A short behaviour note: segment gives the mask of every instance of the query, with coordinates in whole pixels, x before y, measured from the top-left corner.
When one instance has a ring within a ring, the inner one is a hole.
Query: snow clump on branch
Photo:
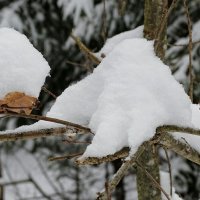
[[[26,36],[10,28],[0,28],[0,67],[1,71],[0,76],[0,99],[4,98],[4,96],[10,92],[23,92],[27,95],[32,96],[38,98],[41,88],[45,81],[46,76],[49,74],[50,68],[47,62],[39,51],[35,49],[29,41]]]
[[[95,69],[93,73],[81,81],[67,88],[57,100],[47,115],[48,116],[62,119],[83,125],[88,125],[95,134],[91,145],[88,146],[83,157],[100,157],[115,153],[125,146],[129,146],[131,150],[132,155],[142,143],[154,136],[156,128],[165,124],[172,125],[188,126],[191,125],[191,108],[190,110],[191,101],[184,91],[183,87],[174,79],[168,66],[164,65],[160,59],[154,55],[153,41],[138,39],[126,39],[121,42],[104,58],[99,66]]]
[[[154,53],[153,41],[148,41],[142,38],[137,38],[127,39],[121,35],[122,39],[118,40],[110,47],[105,47],[110,50],[94,72],[79,82],[67,88],[57,99],[55,103],[47,114],[47,116],[61,119],[75,123],[88,126],[95,134],[91,144],[87,148],[83,157],[102,157],[114,153],[127,146],[131,149],[131,154],[134,154],[139,146],[145,141],[153,137],[157,127],[164,125],[168,125],[191,126],[191,101],[180,84],[173,77],[170,70]],[[58,127],[58,124],[48,122],[40,121],[31,126],[16,129],[16,131],[39,129],[54,127]]]

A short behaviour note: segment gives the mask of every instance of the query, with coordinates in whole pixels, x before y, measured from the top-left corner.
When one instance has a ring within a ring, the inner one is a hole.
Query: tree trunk
[[[166,28],[161,34],[161,36],[159,41],[156,40],[161,22],[162,18],[164,15],[167,9],[167,4],[168,6],[167,0],[145,0],[144,19],[144,36],[149,40],[155,40],[155,43],[157,43],[158,47],[155,52],[157,56],[163,59],[165,54],[164,44],[166,33]],[[161,200],[161,194],[160,190],[156,189],[151,180],[147,177],[145,173],[142,169],[138,167],[137,170],[137,182],[138,200]],[[147,170],[158,183],[160,183],[159,168],[158,157],[156,147],[153,147],[149,146],[142,155],[139,160],[140,164]]]

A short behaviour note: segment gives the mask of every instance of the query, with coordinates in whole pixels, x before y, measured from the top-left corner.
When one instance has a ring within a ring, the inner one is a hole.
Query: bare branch
[[[51,157],[47,160],[51,161],[56,161],[60,160],[58,161],[69,159],[75,158],[82,155],[84,152],[80,152],[80,153],[71,154],[63,155],[64,156]]]
[[[187,23],[189,36],[189,43],[188,47],[189,55],[189,67],[188,65],[189,71],[189,76],[190,80],[189,89],[189,95],[191,99],[192,103],[193,101],[193,80],[194,78],[192,64],[192,47],[193,49],[192,42],[192,26],[190,17],[189,12],[188,6],[187,4],[187,0],[184,0],[184,6],[187,19]]]
[[[200,165],[200,154],[190,146],[179,141],[174,139],[171,135],[167,133],[165,134],[163,133],[160,138],[160,139],[159,143],[169,149],[175,152],[181,156],[199,165]]]
[[[189,43],[183,44],[173,44],[167,43],[168,47],[169,46],[182,47],[189,46]],[[192,42],[192,46],[199,44],[200,44],[200,40]]]
[[[35,115],[31,115],[33,114],[28,115],[21,113],[19,114],[15,113],[8,112],[4,113],[8,116],[13,117],[19,117],[31,119],[38,120],[46,121],[60,124],[65,125],[70,129],[81,132],[91,132],[89,128],[81,126],[81,125],[70,122],[63,120],[55,118],[43,116]]]
[[[72,32],[70,35],[71,37],[76,43],[81,51],[93,62],[98,65],[98,63],[99,65],[101,61],[93,54],[95,53],[93,53],[81,42],[80,38],[76,37]]]
[[[125,161],[116,173],[112,178],[107,184],[107,188],[108,187],[110,192],[112,192],[116,187],[120,181],[124,176],[127,172],[129,168],[135,164],[135,162],[140,156],[144,151],[145,147],[145,143],[143,143],[138,149],[136,153],[132,156],[131,157],[130,159]],[[98,194],[97,200],[107,200],[107,194],[105,190],[104,191]]]
[[[58,128],[53,128],[37,130],[32,131],[16,132],[12,132],[12,131],[5,133],[1,133],[0,136],[0,140],[1,142],[5,142],[21,140],[34,139],[46,137],[53,136],[60,136],[65,134],[69,129],[65,127],[60,127]]]
[[[50,91],[44,86],[42,86],[42,90],[51,96],[55,99],[58,97]]]
[[[29,116],[24,114],[10,114],[10,116],[18,116],[22,117],[48,121],[59,123],[66,125],[66,127],[61,127],[45,129],[34,131],[14,132],[5,133],[0,134],[0,141],[15,141],[21,139],[32,139],[51,136],[56,136],[71,133],[76,133],[83,134],[92,133],[89,128],[83,127],[79,125],[65,121],[53,118],[46,117],[34,115]],[[198,152],[193,150],[189,152],[184,152],[185,144],[175,140],[174,138],[167,133],[169,132],[186,133],[200,136],[200,130],[195,129],[188,127],[169,126],[165,125],[167,126],[158,127],[156,131],[156,136],[152,142],[157,144],[158,142],[182,156],[198,164],[200,164],[199,156]],[[127,157],[128,153],[128,149],[124,149],[118,152],[113,155],[109,155],[105,157],[101,158],[83,158],[76,161],[77,165],[94,164],[99,164],[99,163],[112,161],[117,159]],[[171,146],[170,141],[172,141]]]
[[[187,127],[181,127],[173,125],[164,125],[166,126],[161,126],[156,129],[156,132],[157,134],[162,133],[169,132],[173,133],[171,132],[176,132],[177,134],[180,133],[185,133],[195,135],[200,136],[200,130],[198,129]]]
[[[31,181],[28,179],[23,179],[21,180],[12,181],[1,183],[1,185],[6,186],[14,185],[26,183]]]
[[[129,148],[123,148],[123,149],[119,151],[112,155],[108,155],[104,157],[94,157],[80,158],[75,161],[76,164],[79,165],[90,165],[99,164],[105,162],[110,162],[115,160],[118,159],[124,158],[128,156],[129,152]]]
[[[159,47],[161,41],[162,35],[163,32],[167,23],[168,18],[171,12],[175,7],[178,1],[179,0],[173,0],[173,1],[170,6],[168,10],[161,21],[161,24],[160,25],[157,33],[154,48],[155,46],[155,52],[157,52],[157,50]]]
[[[173,186],[172,181],[172,172],[171,165],[168,153],[166,148],[163,148],[165,152],[166,157],[168,165],[169,171],[170,185],[170,194],[172,197],[172,184]]]

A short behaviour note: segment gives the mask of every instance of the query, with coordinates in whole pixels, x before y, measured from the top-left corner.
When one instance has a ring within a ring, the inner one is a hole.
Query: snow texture
[[[28,95],[33,96],[37,98],[47,75],[49,74],[50,68],[47,62],[43,57],[41,53],[33,47],[33,46],[29,41],[26,36],[10,28],[0,28],[0,67],[1,71],[0,76],[0,99],[2,99],[7,93],[16,91],[23,92]]]
[[[121,42],[126,39],[137,38],[143,38],[143,32],[144,26],[142,26],[144,25],[140,26],[132,30],[124,32],[113,37],[107,40],[105,44],[101,50],[97,53],[95,54],[99,57],[102,55],[100,54],[104,54],[105,56],[109,54],[109,52],[111,52],[116,46],[117,45]]]
[[[197,151],[200,152],[200,136],[192,135],[184,133],[173,133],[172,136],[184,143],[187,143],[188,144]],[[200,106],[196,104],[191,104],[192,116],[192,124],[196,129],[200,129]]]
[[[132,155],[142,143],[154,136],[155,130],[157,127],[165,124],[174,125],[189,126],[191,121],[191,113],[189,97],[185,93],[183,88],[172,76],[168,66],[164,65],[161,60],[154,55],[153,42],[142,39],[126,39],[118,44],[102,61],[100,65],[95,69],[93,73],[81,81],[67,88],[57,100],[48,113],[47,116],[61,119],[84,125],[88,125],[95,134],[91,145],[88,146],[84,154],[85,157],[95,156],[99,157],[114,153],[124,147],[129,145]],[[32,127],[56,126],[56,124],[45,122],[38,122]]]

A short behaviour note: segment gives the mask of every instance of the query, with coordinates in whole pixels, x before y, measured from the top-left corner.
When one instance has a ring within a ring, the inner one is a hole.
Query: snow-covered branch
[[[186,143],[186,144],[181,142],[173,137],[170,133],[174,133],[178,135],[180,133],[185,133],[200,136],[200,130],[188,127],[171,126],[162,126],[157,128],[155,137],[149,141],[152,144],[160,144],[164,146],[182,156],[189,160],[190,160],[200,165],[200,154]],[[76,134],[84,134],[91,133],[90,130],[77,124],[71,125],[70,122],[65,122],[66,126],[61,127],[49,128],[38,130],[26,131],[22,132],[10,131],[11,132],[6,131],[5,133],[0,134],[0,141],[4,142],[21,140],[34,139],[43,137],[58,136],[72,134],[72,130]],[[88,165],[99,164],[105,162],[109,162],[118,159],[127,157],[129,153],[129,148],[124,148],[117,152],[112,155],[108,155],[103,157],[90,157],[76,160],[76,164],[81,165]],[[24,117],[37,119],[32,116],[22,116]],[[51,118],[49,118],[53,121],[60,120]],[[20,116],[20,114],[16,114],[16,116]]]
[[[189,145],[190,144],[185,143],[185,144],[181,142],[180,141],[175,139],[169,134],[164,134],[161,138],[159,144],[161,144],[168,148],[169,149],[175,152],[181,156],[199,165],[200,165],[200,153],[198,152]]]

